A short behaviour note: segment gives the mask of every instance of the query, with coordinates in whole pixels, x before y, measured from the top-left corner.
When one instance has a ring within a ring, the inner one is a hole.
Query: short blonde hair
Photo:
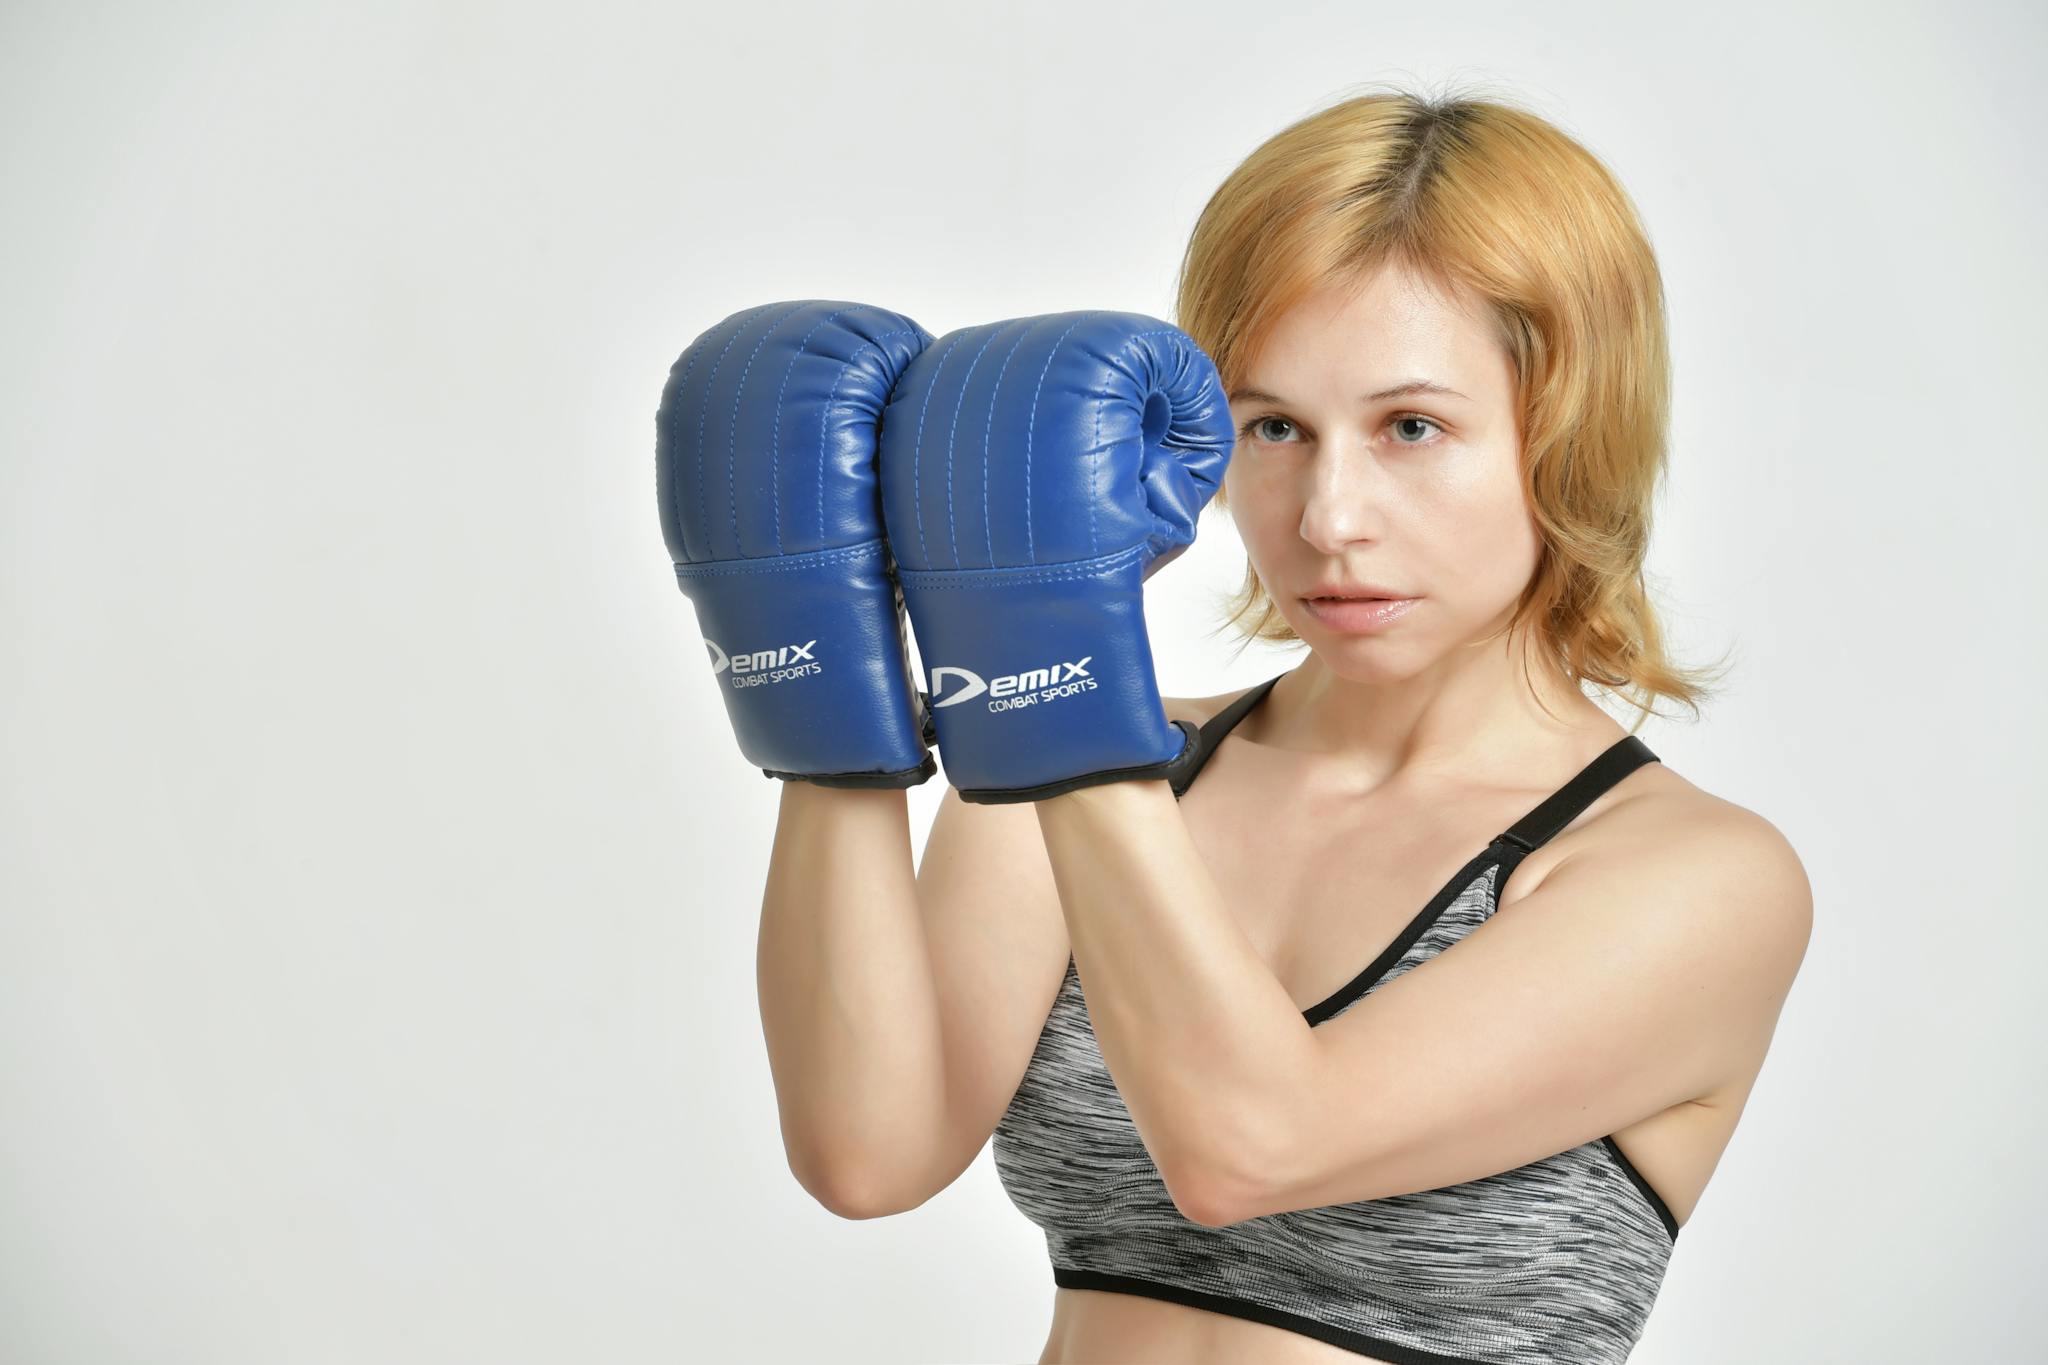
[[[1718,671],[1683,668],[1668,658],[1643,575],[1654,493],[1666,466],[1670,372],[1661,272],[1632,202],[1609,170],[1582,145],[1539,116],[1504,100],[1380,90],[1344,99],[1287,127],[1256,148],[1217,188],[1198,219],[1180,267],[1176,321],[1216,363],[1227,393],[1246,382],[1274,322],[1305,295],[1395,262],[1441,285],[1463,286],[1485,302],[1516,377],[1524,489],[1543,546],[1538,566],[1505,631],[1528,626],[1573,681],[1608,688],[1648,715],[1657,696],[1674,698],[1696,714]],[[1249,564],[1227,620],[1250,640],[1298,641]]]

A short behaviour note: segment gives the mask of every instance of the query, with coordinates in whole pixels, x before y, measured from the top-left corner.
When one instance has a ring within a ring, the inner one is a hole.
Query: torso
[[[1227,904],[1300,1009],[1332,996],[1380,953],[1454,872],[1623,733],[1619,727],[1583,735],[1549,773],[1517,774],[1516,785],[1422,792],[1397,782],[1338,801],[1305,790],[1297,755],[1257,742],[1261,708],[1254,708],[1221,742],[1179,802],[1189,830]],[[1371,1357],[1262,1323],[1141,1296],[1060,1288],[1042,1363],[1158,1360],[1197,1365],[1254,1359],[1279,1365],[1354,1365]],[[1615,1131],[1615,1142],[1684,1226],[1721,1156],[1763,1062],[1761,1052],[1714,1091]],[[1670,821],[1678,838],[1689,814],[1715,799],[1659,763],[1646,763],[1598,798],[1570,825],[1526,856],[1501,891],[1497,914],[1531,892],[1560,861],[1602,837],[1599,820],[1622,802],[1651,802],[1637,811]],[[1201,724],[1242,693],[1236,691],[1209,698],[1166,701],[1167,716]],[[1292,880],[1274,869],[1299,869]]]

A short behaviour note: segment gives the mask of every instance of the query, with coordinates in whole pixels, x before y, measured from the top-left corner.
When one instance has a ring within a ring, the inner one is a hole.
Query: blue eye
[[[1270,422],[1291,429],[1296,426],[1289,419],[1269,415],[1250,419],[1239,428],[1237,434],[1239,439],[1257,439],[1266,444],[1280,444],[1286,441],[1268,440],[1264,436],[1254,437],[1254,432]],[[1408,423],[1419,423],[1440,434],[1443,428],[1432,419],[1413,413],[1400,413],[1389,420],[1396,426]],[[1419,440],[1397,440],[1396,444],[1418,446],[1432,443],[1434,436]]]
[[[1294,424],[1283,418],[1268,416],[1253,418],[1242,425],[1238,431],[1238,438],[1245,439],[1257,428],[1268,422],[1275,422],[1291,428]]]
[[[1411,422],[1421,423],[1439,432],[1443,429],[1431,419],[1412,413],[1396,414],[1392,420],[1395,425]],[[1400,441],[1396,444],[1416,445],[1429,444],[1428,439],[1418,441]]]

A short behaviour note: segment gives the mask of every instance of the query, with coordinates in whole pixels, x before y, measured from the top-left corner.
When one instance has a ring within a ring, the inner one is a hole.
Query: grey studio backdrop
[[[1281,125],[1370,81],[1491,89],[1534,105],[1604,157],[1641,205],[1667,276],[1677,385],[1674,455],[1651,562],[1681,658],[1737,652],[1729,689],[1699,724],[1653,721],[1644,736],[1676,771],[1776,822],[1802,855],[1816,892],[1816,933],[1745,1118],[1684,1236],[1636,1359],[1650,1365],[2037,1360],[2045,1334],[2042,930],[2044,461],[2044,11],[2034,5],[824,5],[11,4],[0,17],[0,107],[8,224],[0,315],[0,1360],[23,1365],[1035,1360],[1054,1294],[1041,1235],[1002,1196],[989,1156],[912,1214],[846,1222],[814,1203],[786,1171],[755,998],[754,937],[779,788],[740,758],[655,519],[652,418],[669,362],[698,331],[746,304],[819,295],[888,304],[932,328],[1090,306],[1171,315],[1174,268],[1200,205],[1233,163]],[[1195,547],[1153,580],[1146,608],[1165,690],[1199,696],[1261,680],[1298,658],[1214,633],[1243,550],[1214,508]],[[920,843],[939,782],[910,797]]]

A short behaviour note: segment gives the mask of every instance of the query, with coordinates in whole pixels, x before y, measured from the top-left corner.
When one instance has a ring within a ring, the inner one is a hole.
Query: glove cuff
[[[1182,750],[1172,759],[1164,762],[1136,765],[1077,776],[1033,787],[1012,789],[993,788],[959,789],[960,798],[966,802],[981,804],[1001,804],[1039,801],[1085,787],[1125,781],[1164,780],[1171,784],[1177,797],[1184,788],[1186,777],[1196,768],[1201,756],[1200,732],[1188,722],[1176,719],[1169,722],[1185,736]]]
[[[906,786],[924,781],[936,770],[929,750],[930,718],[910,671],[900,589],[892,575],[886,544],[879,538],[857,545],[806,554],[676,565],[677,580],[692,603],[743,756],[772,778],[808,780],[831,786]]]
[[[933,699],[940,756],[948,780],[969,802],[1028,801],[1099,782],[1168,777],[1191,749],[1182,730],[1169,723],[1160,700],[1143,613],[1144,547],[1084,561],[970,570],[899,570],[905,598]]]

